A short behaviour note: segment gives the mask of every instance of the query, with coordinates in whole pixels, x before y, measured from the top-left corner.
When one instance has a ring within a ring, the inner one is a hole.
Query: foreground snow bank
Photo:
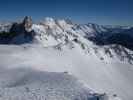
[[[104,97],[104,95],[97,94],[97,95],[92,91],[87,88],[80,82],[74,77],[65,72],[60,73],[56,72],[48,72],[40,71],[29,69],[24,68],[6,69],[2,68],[2,69],[0,72],[0,100],[105,100]]]

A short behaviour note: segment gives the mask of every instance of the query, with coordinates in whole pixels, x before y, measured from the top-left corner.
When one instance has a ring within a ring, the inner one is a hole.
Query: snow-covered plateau
[[[133,94],[133,54],[132,42],[133,36],[131,33],[133,29],[132,27],[120,26],[122,27],[105,26],[93,24],[75,24],[69,20],[59,20],[51,18],[46,18],[42,21],[38,23],[33,23],[31,17],[27,17],[21,22],[4,24],[0,24],[0,84],[0,100],[133,100]],[[119,36],[119,39],[115,38]]]

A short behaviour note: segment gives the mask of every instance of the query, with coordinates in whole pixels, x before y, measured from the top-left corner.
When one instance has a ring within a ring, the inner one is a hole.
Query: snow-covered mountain
[[[47,18],[39,23],[33,23],[31,17],[25,17],[25,19],[21,22],[6,24],[1,24],[0,27],[0,67],[9,69],[24,68],[28,68],[33,69],[39,71],[44,71],[45,75],[45,71],[52,72],[67,72],[76,77],[81,81],[89,88],[99,93],[104,93],[104,92],[108,94],[110,100],[115,100],[119,99],[117,95],[123,99],[121,100],[129,100],[133,99],[132,93],[133,91],[133,77],[132,79],[133,71],[133,66],[132,68],[133,60],[133,53],[132,48],[133,42],[132,27],[119,26],[115,27],[111,26],[106,26],[94,24],[75,24],[71,21],[67,19],[67,20],[56,19],[51,18]],[[29,78],[22,77],[13,79],[13,80],[17,80],[17,84],[23,83],[21,79],[29,80],[25,83],[29,85],[37,79],[32,77],[28,75]],[[10,90],[13,91],[22,91],[21,86],[17,86],[18,90]],[[35,74],[36,78],[41,77],[41,75]],[[78,98],[78,100],[88,100],[86,99]],[[3,70],[0,74],[4,75]],[[97,100],[94,95],[94,100]],[[11,76],[15,76],[12,73]],[[44,81],[45,79],[40,78]]]

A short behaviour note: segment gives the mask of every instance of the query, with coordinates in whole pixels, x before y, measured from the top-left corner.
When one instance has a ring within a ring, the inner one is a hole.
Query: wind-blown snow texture
[[[90,96],[94,97],[94,100],[97,98],[92,94],[89,96],[90,90],[86,89],[85,87],[100,93],[107,93],[109,97],[109,100],[119,100],[118,96],[125,100],[133,100],[133,85],[133,79],[132,77],[133,73],[133,69],[132,65],[133,61],[133,52],[131,48],[126,45],[118,41],[109,42],[110,38],[107,38],[115,34],[123,32],[132,29],[131,27],[119,27],[115,28],[111,26],[101,26],[93,24],[81,25],[74,24],[69,20],[55,20],[51,18],[47,18],[39,24],[32,24],[30,21],[32,20],[25,21],[25,23],[19,23],[13,28],[14,32],[8,27],[3,26],[7,32],[12,32],[16,34],[11,38],[7,37],[6,45],[0,45],[0,64],[1,68],[11,69],[11,75],[9,71],[0,71],[0,82],[4,97],[18,95],[11,94],[13,91],[24,96],[26,100],[29,96],[34,95],[34,89],[40,88],[35,93],[40,93],[38,95],[50,98],[50,100],[54,97],[53,94],[55,93],[48,94],[53,96],[49,97],[47,95],[47,89],[43,89],[42,87],[49,84],[45,83],[43,86],[37,84],[42,84],[44,80],[48,80],[46,76],[49,76],[48,81],[50,81],[52,76],[54,85],[61,79],[62,81],[66,80],[65,83],[59,83],[66,86],[67,84],[67,78],[65,77],[70,77],[70,83],[74,81],[72,85],[74,89],[74,93],[70,96],[68,92],[62,87],[60,87],[59,92],[56,92],[58,97],[54,100],[66,100],[78,100],[88,100],[80,98],[83,97]],[[74,84],[80,84],[70,76],[66,74],[67,72],[72,75],[78,78],[85,86],[79,85]],[[33,72],[25,70],[25,71],[22,70],[22,75],[19,76],[20,70],[14,70],[12,69],[32,69]],[[33,91],[28,94],[22,94],[23,91],[31,91],[33,88]],[[64,97],[61,96],[60,91],[63,88]],[[20,27],[24,27],[16,31],[16,27]],[[104,43],[100,43],[104,38]],[[4,73],[9,72],[9,76]],[[58,87],[55,86],[54,89],[58,89]],[[42,92],[46,92],[46,94],[42,94]],[[127,39],[127,44],[130,42]],[[51,72],[58,72],[56,73],[49,73]],[[70,91],[72,89],[66,88]],[[81,97],[79,95],[81,91]],[[78,98],[74,98],[78,95]],[[18,77],[13,77],[17,75]],[[58,75],[59,79],[56,77]],[[87,90],[87,95],[85,94]],[[15,45],[20,44],[22,45]],[[106,33],[109,32],[109,34]]]
[[[0,100],[30,100],[28,99],[35,100],[76,100],[95,100],[96,98],[95,94],[90,90],[86,88],[74,77],[65,73],[48,72],[42,71],[33,70],[31,69],[18,68],[16,69],[2,69],[2,73],[0,73],[1,76],[0,81]],[[102,96],[101,97],[102,99]]]

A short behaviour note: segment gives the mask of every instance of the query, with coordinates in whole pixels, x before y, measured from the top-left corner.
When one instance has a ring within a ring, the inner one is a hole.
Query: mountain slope
[[[129,100],[133,99],[132,93],[133,87],[132,85],[133,83],[132,75],[133,71],[132,62],[133,64],[133,50],[129,49],[123,45],[116,43],[118,42],[100,45],[95,42],[101,43],[99,39],[104,40],[102,39],[111,36],[116,32],[108,32],[112,28],[93,24],[81,25],[74,24],[69,21],[63,20],[55,20],[51,18],[47,18],[39,24],[32,23],[30,18],[26,17],[21,23],[16,24],[9,28],[7,34],[12,32],[16,34],[12,37],[5,37],[9,39],[5,44],[7,45],[0,45],[0,55],[1,57],[0,62],[0,66],[6,68],[31,68],[35,70],[53,72],[67,72],[75,76],[86,84],[87,87],[93,90],[101,93],[106,92],[110,96],[116,94],[121,97],[125,100]],[[119,32],[126,29],[120,28]],[[103,32],[104,34],[104,37],[102,37]],[[107,31],[109,34],[105,34]],[[12,43],[14,45],[8,45]],[[111,30],[114,31],[114,28]],[[13,29],[14,31],[10,30]],[[15,45],[20,44],[22,45]]]

